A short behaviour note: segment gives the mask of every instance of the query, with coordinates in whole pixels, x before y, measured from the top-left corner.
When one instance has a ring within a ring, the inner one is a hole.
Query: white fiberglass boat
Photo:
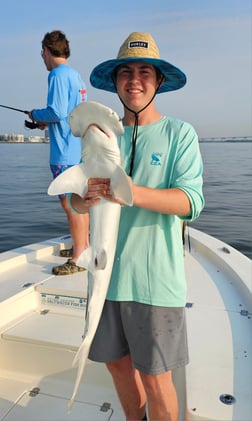
[[[87,274],[82,272],[68,276],[55,276],[51,274],[51,267],[65,260],[59,256],[59,249],[71,246],[71,237],[61,237],[0,253],[0,421],[22,421],[86,420],[90,421],[109,420],[119,421],[125,419],[116,395],[110,376],[103,364],[88,362],[72,411],[68,414],[67,406],[72,393],[77,370],[72,367],[73,358],[82,340],[86,300]],[[185,262],[188,284],[187,319],[190,363],[184,370],[174,370],[174,380],[179,393],[179,421],[203,420],[220,421],[252,421],[252,261],[230,246],[193,228],[189,228],[186,235]]]

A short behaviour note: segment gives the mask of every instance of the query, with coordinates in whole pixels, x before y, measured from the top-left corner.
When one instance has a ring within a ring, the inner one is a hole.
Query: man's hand
[[[37,123],[37,128],[41,130],[45,130],[45,129],[48,125],[49,124],[42,122],[38,122],[37,120],[36,125]]]
[[[45,129],[48,125],[47,123],[43,122],[35,121],[32,115],[33,110],[29,111],[28,114],[29,118],[33,121],[32,122],[36,123],[38,129],[42,130],[46,130]]]

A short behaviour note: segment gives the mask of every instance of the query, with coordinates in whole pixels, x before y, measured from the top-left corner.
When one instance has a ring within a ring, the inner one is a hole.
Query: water
[[[47,195],[47,189],[51,181],[51,174],[48,162],[49,152],[49,144],[16,144],[0,144],[0,154],[1,158],[0,175],[0,252],[6,250],[57,236],[68,234],[68,227],[64,212],[61,208],[58,198]]]
[[[238,142],[233,143],[225,142],[209,142],[205,143],[200,143],[200,147],[204,163],[204,194],[206,203],[203,211],[197,221],[190,225],[218,238],[233,246],[252,259],[252,214],[251,210],[252,204],[252,175],[251,171],[252,155],[252,143]]]
[[[48,163],[49,144],[0,144],[0,154],[1,158],[0,177],[0,252],[13,248],[54,237],[68,234],[68,227],[65,215],[56,197],[47,196],[47,188],[51,181],[51,175]],[[231,143],[227,142],[208,142],[199,144],[200,146],[204,162],[204,193],[206,201],[206,205],[199,219],[190,225],[226,242],[236,248],[252,259],[251,235],[252,231],[252,214],[251,210],[252,200],[252,177],[251,173],[252,143],[240,142]]]

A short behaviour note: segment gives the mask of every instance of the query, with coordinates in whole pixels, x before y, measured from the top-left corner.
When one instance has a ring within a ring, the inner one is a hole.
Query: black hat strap
[[[150,100],[140,111],[136,112],[128,107],[123,101],[121,97],[118,95],[119,98],[123,105],[126,109],[134,114],[135,118],[134,124],[131,141],[132,145],[131,151],[131,155],[130,166],[129,175],[131,178],[133,171],[134,164],[136,145],[139,122],[139,113],[146,109],[154,99],[156,95],[158,90],[162,83],[164,78],[162,76],[156,90],[153,96]],[[114,84],[116,89],[116,84],[114,78],[112,78]]]
[[[136,144],[138,128],[138,115],[140,114],[135,112],[134,114],[135,116],[134,128],[133,129],[131,143],[132,141],[131,156],[130,166],[129,175],[131,178],[133,170],[135,154]]]

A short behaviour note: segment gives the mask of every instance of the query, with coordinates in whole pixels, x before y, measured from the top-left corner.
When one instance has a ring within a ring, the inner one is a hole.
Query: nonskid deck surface
[[[2,268],[0,263],[0,335],[0,420],[24,420],[28,421],[43,420],[95,420],[124,419],[124,417],[109,375],[103,364],[88,362],[84,377],[71,413],[67,413],[67,406],[73,391],[76,373],[76,369],[72,367],[73,358],[82,340],[86,300],[87,273],[83,272],[71,275],[57,277],[51,274],[51,270],[54,265],[63,263],[66,259],[59,257],[59,249],[69,245],[60,239],[46,242],[42,248],[32,245],[26,247],[26,256],[21,256],[24,248],[11,252],[7,255],[8,265],[4,259]],[[16,267],[12,270],[13,260]]]
[[[82,339],[86,298],[87,273],[83,272],[68,276],[54,276],[51,272],[51,267],[65,261],[59,255],[59,248],[69,247],[69,239],[53,239],[43,244],[27,246],[25,255],[18,251],[13,251],[4,259],[0,256],[0,420],[87,420],[123,420],[124,416],[106,369],[102,364],[88,363],[79,392],[71,413],[67,414],[67,405],[73,390],[76,372],[72,367],[72,361]],[[217,420],[251,421],[252,405],[252,381],[251,294],[248,294],[250,283],[248,276],[244,287],[237,271],[242,262],[245,278],[251,267],[248,260],[237,261],[230,270],[229,261],[238,257],[231,247],[229,254],[222,250],[224,244],[206,237],[209,247],[202,243],[202,238],[192,231],[191,250],[185,252],[185,262],[188,284],[188,293],[187,316],[190,362],[184,374],[173,372],[180,399],[180,421],[185,421],[186,403],[187,399],[187,421],[208,419],[212,421]],[[221,401],[222,396],[227,400],[228,404]],[[16,270],[12,270],[14,261]]]
[[[103,365],[89,362],[86,369],[84,378],[71,414],[67,414],[67,405],[72,393],[76,374],[76,370],[71,367],[75,353],[80,343],[84,317],[81,310],[74,310],[66,316],[63,311],[51,309],[47,305],[47,310],[29,312],[15,324],[5,330],[2,334],[0,345],[0,358],[1,362],[0,379],[0,420],[68,420],[109,420],[113,413],[118,417],[122,415],[120,406],[107,371]]]
[[[231,247],[213,238],[192,230],[191,243],[191,253],[186,253],[185,262],[188,286],[187,321],[190,364],[186,367],[186,378],[187,402],[190,420],[223,420],[250,421],[252,412],[252,301],[251,297],[252,285],[252,268],[251,261]]]
[[[1,377],[0,382],[0,420],[31,421],[74,420],[97,421],[101,420],[103,421],[112,419],[119,420],[124,420],[123,415],[118,401],[108,377],[107,384],[103,386],[100,377],[106,378],[108,375],[105,368],[99,366],[97,371],[93,366],[94,364],[88,363],[86,377],[88,377],[89,384],[81,383],[79,391],[79,395],[74,404],[72,411],[68,414],[67,407],[72,392],[73,382],[74,381],[73,374],[68,379],[69,373],[60,373],[57,379],[57,375],[41,378],[25,378],[25,375],[20,379]],[[87,374],[90,365],[90,372],[92,375]]]

